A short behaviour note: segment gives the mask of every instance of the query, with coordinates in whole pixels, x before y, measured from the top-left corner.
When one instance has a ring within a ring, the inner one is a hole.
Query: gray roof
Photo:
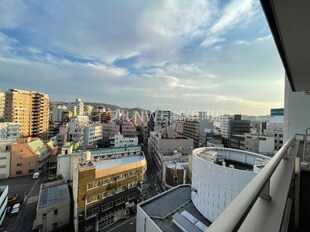
[[[139,204],[142,209],[156,224],[162,231],[173,232],[177,232],[182,231],[173,223],[173,219],[177,217],[177,213],[181,214],[183,211],[187,211],[205,225],[208,226],[212,223],[206,219],[196,208],[193,203],[191,199],[191,185],[179,185],[177,187],[156,196],[146,201]]]
[[[69,201],[70,203],[70,196],[68,186],[66,183],[64,184],[54,186],[46,187],[42,188],[41,191],[38,202],[38,209],[55,205]]]

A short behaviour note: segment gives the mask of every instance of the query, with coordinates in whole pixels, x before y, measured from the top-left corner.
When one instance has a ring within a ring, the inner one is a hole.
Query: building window
[[[46,214],[43,214],[42,217],[43,220],[46,219]]]
[[[56,223],[55,224],[54,222],[53,227],[55,230],[58,226],[58,224]]]
[[[2,168],[6,168],[6,165],[0,165],[0,170]]]
[[[17,167],[21,167],[22,165],[22,163],[17,163]]]
[[[101,211],[103,212],[109,209],[113,208],[113,201],[108,203],[107,203],[103,205],[102,204]]]
[[[29,166],[32,166],[34,164],[31,162],[29,162]]]
[[[24,173],[21,171],[16,171],[16,175],[20,175]]]
[[[23,157],[19,157],[16,159],[23,159]]]
[[[54,211],[54,215],[58,215],[58,209],[57,209],[55,210]]]
[[[114,223],[114,215],[110,217],[104,219],[98,223],[98,230],[100,230],[104,228],[113,223]]]
[[[116,206],[126,202],[126,197],[122,197],[120,198],[116,200],[115,199],[115,204]]]
[[[86,212],[86,216],[87,218],[95,215],[99,213],[99,209],[97,206],[96,208],[89,210]]]
[[[30,169],[29,168],[28,173],[34,173],[35,170],[34,169]]]
[[[87,203],[90,203],[98,201],[100,198],[100,194],[95,194],[97,195],[89,196],[87,198]]]
[[[1,160],[7,159],[7,157],[0,157],[0,161]]]

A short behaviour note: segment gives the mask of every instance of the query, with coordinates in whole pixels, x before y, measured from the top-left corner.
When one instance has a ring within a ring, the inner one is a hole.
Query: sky
[[[13,88],[43,92],[48,94],[51,101],[73,101],[79,97],[85,102],[102,102],[129,107],[139,107],[151,110],[161,109],[178,111],[199,110],[211,112],[239,113],[250,115],[268,115],[271,108],[283,107],[284,93],[284,70],[268,25],[259,2],[255,0],[151,0],[137,1],[98,0],[88,1],[72,0],[34,1],[0,0],[0,91],[6,91]]]

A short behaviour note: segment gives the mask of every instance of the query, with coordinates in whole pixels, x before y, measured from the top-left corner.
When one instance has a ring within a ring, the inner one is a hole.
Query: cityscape
[[[310,30],[308,26],[310,3],[296,3],[261,0],[195,1],[191,2],[170,0],[142,4],[135,1],[123,3],[94,1],[90,3],[74,2],[61,3],[57,1],[44,3],[5,1],[0,4],[0,150],[0,232],[97,231],[122,232],[146,232],[309,231],[310,157],[310,82],[307,75],[310,47],[307,40]],[[300,47],[296,43],[297,38],[306,45]]]

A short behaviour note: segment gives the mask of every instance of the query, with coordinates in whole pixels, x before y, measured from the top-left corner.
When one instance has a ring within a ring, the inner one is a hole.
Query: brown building
[[[12,89],[7,92],[6,91],[4,120],[7,122],[15,122],[21,124],[20,134],[24,137],[30,136],[35,137],[47,138],[49,118],[49,99],[47,94],[37,92]]]
[[[73,187],[74,205],[75,231],[100,231],[117,221],[127,217],[135,212],[137,203],[141,201],[141,190],[142,182],[147,166],[145,157],[141,151],[133,153],[128,151],[127,153],[117,154],[117,158],[112,158],[108,156],[95,155],[88,153],[82,158],[75,160]]]
[[[29,138],[18,138],[16,143],[13,143],[11,149],[10,177],[29,175],[35,172],[41,171],[45,171],[50,157],[52,153],[52,151],[49,146],[44,144],[41,139],[28,137]]]

